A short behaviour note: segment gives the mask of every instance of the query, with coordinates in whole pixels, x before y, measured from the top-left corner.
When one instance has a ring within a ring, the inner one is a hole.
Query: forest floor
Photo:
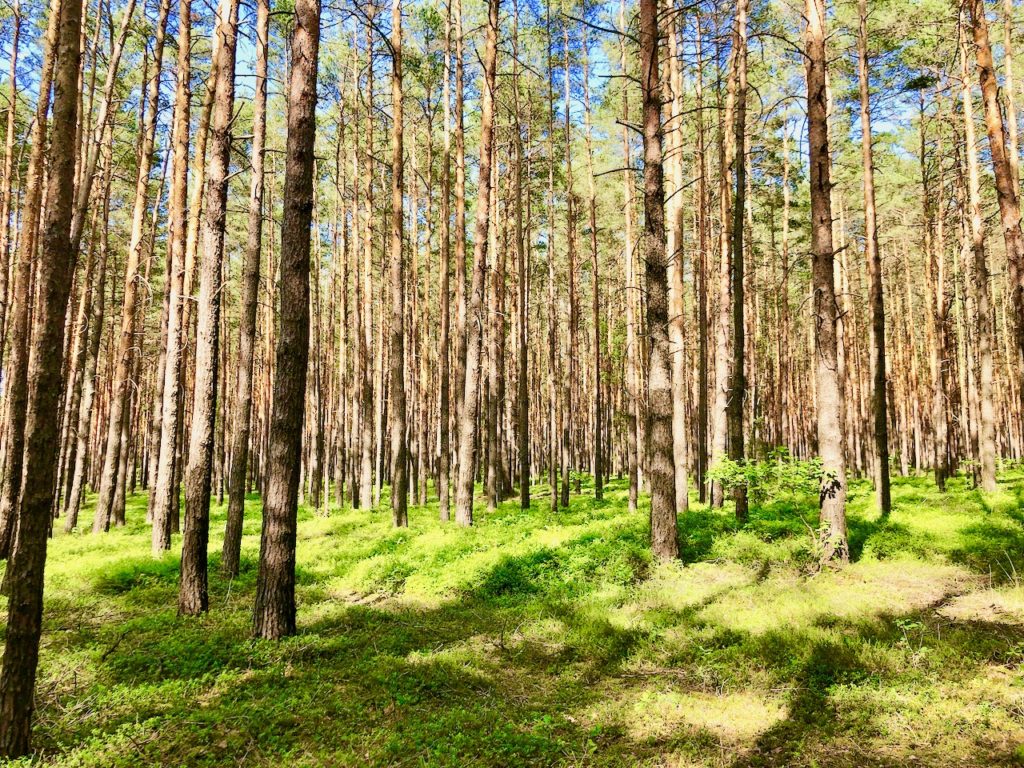
[[[144,495],[129,498],[128,526],[101,536],[58,533],[51,543],[35,737],[39,763],[50,766],[749,766],[1024,766],[1024,518],[1024,471],[1003,473],[999,493],[985,498],[957,477],[942,496],[928,477],[896,480],[891,520],[879,521],[867,483],[854,484],[848,514],[854,563],[840,571],[815,573],[808,525],[816,516],[813,498],[756,505],[745,528],[738,528],[731,514],[694,504],[681,522],[684,562],[655,566],[648,553],[646,513],[628,514],[624,482],[614,482],[600,503],[586,486],[567,511],[552,515],[538,486],[533,509],[522,512],[514,499],[490,513],[478,508],[477,525],[467,530],[437,522],[437,504],[411,510],[409,530],[394,530],[388,511],[301,512],[298,540],[299,634],[278,644],[249,638],[260,531],[258,498],[248,503],[241,577],[228,582],[217,574],[225,509],[214,507],[210,615],[194,620],[175,616],[178,555],[151,558]]]

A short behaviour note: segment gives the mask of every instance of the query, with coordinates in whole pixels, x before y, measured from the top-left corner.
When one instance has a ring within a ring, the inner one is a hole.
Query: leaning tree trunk
[[[70,292],[74,250],[71,240],[78,91],[77,82],[80,60],[81,0],[66,0],[62,3],[54,94],[46,208],[37,273],[40,299],[34,318],[33,351],[28,372],[25,450],[25,472],[19,513],[18,540],[8,570],[10,589],[2,672],[0,676],[0,757],[17,758],[29,753],[35,682],[42,625],[44,570],[52,514],[59,444],[59,412],[64,343],[65,316]]]
[[[643,107],[644,181],[644,222],[643,244],[647,289],[647,319],[649,342],[648,406],[647,431],[651,497],[651,544],[655,556],[663,560],[675,559],[678,553],[672,426],[672,399],[668,326],[668,289],[665,224],[661,110],[661,86],[659,74],[659,25],[657,17],[657,0],[640,0],[640,48]]]
[[[978,70],[984,106],[984,114],[1007,258],[1009,275],[1010,303],[1014,311],[1015,338],[1018,352],[1018,365],[1024,361],[1024,234],[1021,227],[1021,217],[1016,166],[1007,152],[1002,114],[999,99],[999,87],[995,73],[985,9],[984,0],[969,0],[967,4],[970,12],[977,59]],[[1024,394],[1024,382],[1020,388]]]
[[[845,513],[846,487],[844,450],[844,427],[841,414],[841,391],[838,373],[838,308],[835,292],[832,226],[830,164],[827,112],[825,0],[806,0],[806,65],[808,125],[810,164],[812,279],[817,395],[817,437],[823,472],[820,486],[821,558],[824,563],[835,561],[846,562],[849,558]]]
[[[105,531],[109,526],[116,488],[116,468],[120,452],[128,448],[120,444],[121,424],[129,395],[130,373],[132,367],[140,263],[144,244],[146,211],[148,207],[150,173],[153,159],[157,120],[159,111],[159,93],[166,25],[170,4],[169,0],[161,0],[153,54],[155,69],[147,85],[147,100],[149,107],[143,130],[132,215],[130,239],[125,273],[120,332],[110,402],[103,471],[94,516],[93,533]]]
[[[4,476],[0,486],[0,559],[7,559],[13,546],[22,477],[28,357],[30,300],[32,295],[32,263],[35,257],[43,197],[44,164],[51,85],[56,59],[62,0],[52,0],[50,7],[36,113],[30,137],[31,152],[25,182],[25,195],[22,206],[21,234],[15,256],[12,292],[15,302],[9,321],[12,342],[6,368],[6,456],[3,464]]]
[[[288,97],[288,121],[280,260],[280,285],[282,313],[277,349],[261,547],[254,619],[254,636],[273,640],[295,633],[295,577],[297,505],[309,345],[310,231],[312,222],[316,92],[320,21],[320,0],[296,0],[295,25],[290,44],[292,58]]]

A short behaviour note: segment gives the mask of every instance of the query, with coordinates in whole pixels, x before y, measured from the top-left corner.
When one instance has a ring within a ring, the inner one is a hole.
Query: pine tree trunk
[[[169,549],[178,497],[177,469],[178,431],[180,405],[179,370],[182,353],[182,323],[187,215],[186,207],[190,125],[190,74],[191,0],[179,0],[177,83],[172,130],[173,172],[169,201],[169,233],[167,255],[169,265],[167,329],[166,354],[164,362],[159,449],[157,455],[157,479],[154,490],[152,541],[152,549],[155,556]]]
[[[238,576],[244,510],[246,471],[249,461],[249,449],[252,421],[254,352],[256,341],[256,320],[262,247],[264,166],[268,64],[269,0],[258,0],[256,26],[256,83],[254,99],[254,119],[247,233],[241,288],[238,357],[236,371],[231,460],[228,485],[229,502],[222,554],[222,572],[228,576]]]
[[[966,38],[961,37],[961,54],[962,96],[965,146],[968,170],[968,192],[973,274],[969,284],[975,308],[976,318],[975,340],[977,351],[978,446],[976,454],[980,473],[980,483],[985,492],[995,492],[996,486],[995,410],[993,399],[993,347],[988,264],[986,256],[984,223],[980,193],[980,175],[974,121],[972,96],[968,78],[967,61],[968,51]]]
[[[13,547],[18,515],[23,469],[30,331],[29,327],[32,291],[32,265],[36,255],[42,207],[45,172],[44,163],[51,87],[59,42],[62,0],[51,0],[35,117],[30,138],[31,153],[26,175],[20,238],[15,256],[12,291],[15,302],[9,321],[11,343],[6,370],[6,448],[0,494],[0,559],[9,558]]]
[[[406,406],[405,387],[405,274],[403,252],[404,221],[403,202],[404,185],[402,35],[402,0],[392,0],[391,50],[392,54],[392,194],[390,260],[391,294],[390,384],[391,488],[391,503],[395,527],[408,527],[408,479]]]
[[[479,428],[479,396],[481,388],[481,351],[485,319],[483,310],[485,273],[487,254],[492,161],[491,155],[493,136],[499,0],[488,0],[488,20],[484,58],[484,84],[482,93],[480,150],[475,225],[472,281],[467,306],[467,345],[464,394],[459,419],[459,461],[456,491],[456,521],[464,527],[473,523],[473,493]]]
[[[746,358],[744,219],[747,183],[746,178],[747,21],[748,0],[739,0],[737,5],[734,61],[736,86],[735,91],[734,124],[725,127],[734,131],[735,190],[732,211],[732,282],[731,301],[732,327],[732,360],[727,413],[729,458],[735,462],[742,462],[745,454],[743,423],[743,409],[747,394],[746,371]],[[737,485],[733,490],[736,519],[742,523],[748,519],[747,491],[745,485]]]
[[[295,577],[297,502],[309,344],[310,227],[312,222],[316,92],[320,22],[319,0],[297,0],[295,7],[295,27],[290,40],[292,57],[288,94],[288,121],[280,270],[281,306],[289,309],[282,313],[277,348],[272,417],[254,624],[255,637],[275,640],[295,632]]]
[[[448,0],[446,7],[443,98],[444,130],[444,141],[441,165],[442,176],[440,238],[440,316],[438,376],[439,393],[438,430],[439,440],[437,486],[440,519],[447,522],[450,518],[451,448],[449,427],[451,416],[450,352],[451,348],[450,329],[451,316],[450,301],[451,243],[450,223],[451,213],[451,108],[450,104],[452,13],[452,1]]]
[[[979,76],[984,106],[984,115],[1000,213],[1000,218],[1007,258],[1011,296],[1010,304],[1014,309],[1014,325],[1018,366],[1024,362],[1024,232],[1022,232],[1020,203],[1018,194],[1019,178],[1016,166],[1016,141],[1011,142],[1011,152],[1007,152],[1002,114],[999,101],[999,87],[996,77],[985,10],[984,0],[968,0],[967,5],[970,13]],[[1012,74],[1007,87],[1012,95]],[[1016,118],[1011,105],[1011,118]]]
[[[677,558],[679,554],[676,524],[676,509],[672,430],[672,399],[668,326],[668,289],[665,228],[661,109],[661,86],[659,72],[659,24],[657,16],[657,0],[640,0],[640,55],[643,108],[644,180],[644,222],[643,243],[647,290],[647,325],[650,336],[649,355],[647,434],[651,495],[651,539],[653,552],[661,561]]]
[[[197,326],[193,399],[193,416],[189,440],[188,464],[185,474],[185,514],[178,610],[182,615],[197,615],[208,610],[207,561],[211,475],[217,407],[219,344],[227,190],[231,145],[231,123],[233,115],[235,60],[238,0],[221,0],[216,28],[221,38],[217,51],[218,62],[215,88],[216,96],[212,118],[212,152],[207,173],[203,228],[203,252],[197,308]]]
[[[104,531],[109,527],[114,499],[117,461],[124,446],[120,444],[121,423],[129,393],[129,375],[132,367],[140,263],[144,244],[144,228],[149,196],[149,178],[152,165],[159,107],[159,88],[167,18],[169,14],[170,0],[161,0],[154,47],[154,71],[147,85],[148,93],[146,99],[149,105],[138,155],[138,167],[123,291],[120,333],[111,393],[109,422],[106,437],[106,448],[100,488],[96,504],[93,526],[93,533]]]
[[[10,588],[2,673],[0,677],[0,756],[13,759],[29,753],[35,682],[42,625],[44,571],[53,505],[59,434],[58,423],[65,321],[75,250],[70,237],[74,202],[75,135],[77,119],[82,9],[81,0],[64,0],[61,8],[55,76],[46,211],[43,224],[38,275],[40,301],[34,317],[33,349],[28,376],[24,463],[26,470],[23,482],[16,544],[7,572]]]
[[[871,318],[871,361],[873,429],[876,468],[875,481],[878,505],[883,517],[891,512],[891,500],[889,468],[885,334],[885,316],[881,256],[878,245],[878,233],[875,197],[867,41],[867,0],[859,0],[858,64],[862,150],[865,229],[865,248],[869,279],[869,298]]]
[[[820,491],[821,557],[823,563],[849,561],[845,513],[846,485],[844,450],[844,426],[842,422],[841,399],[842,395],[838,373],[837,303],[835,291],[829,144],[827,113],[825,0],[807,0],[805,14],[807,19],[806,40],[806,66],[809,152],[810,156],[811,236],[815,366],[817,393],[817,437],[823,472]]]

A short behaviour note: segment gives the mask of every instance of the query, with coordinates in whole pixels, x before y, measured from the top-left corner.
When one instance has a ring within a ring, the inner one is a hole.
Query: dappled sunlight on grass
[[[211,532],[211,613],[193,620],[176,616],[179,536],[164,557],[151,557],[144,495],[129,498],[127,526],[104,535],[57,533],[51,545],[37,729],[43,764],[56,766],[387,765],[464,766],[554,765],[803,766],[1024,764],[1024,598],[1017,575],[1024,563],[1023,473],[1006,473],[999,493],[985,498],[956,477],[944,496],[924,477],[896,480],[892,517],[879,519],[867,484],[854,485],[849,511],[853,564],[836,571],[817,571],[810,531],[817,517],[813,498],[779,498],[752,508],[749,524],[739,527],[729,507],[717,511],[695,503],[680,522],[682,558],[679,563],[655,564],[649,554],[646,508],[629,515],[625,483],[613,480],[602,503],[594,502],[588,481],[567,510],[552,514],[542,501],[523,511],[513,499],[488,512],[480,505],[470,530],[439,522],[436,502],[410,510],[410,528],[394,530],[389,510],[299,510],[298,569],[299,635],[277,643],[250,640],[260,529],[258,497],[247,500],[240,576],[227,581],[218,570],[225,509],[214,504]]]

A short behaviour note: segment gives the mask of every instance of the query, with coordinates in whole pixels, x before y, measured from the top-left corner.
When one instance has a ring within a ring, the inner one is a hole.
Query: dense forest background
[[[805,578],[847,579],[877,532],[903,553],[1017,580],[1018,538],[983,555],[960,539],[919,552],[906,525],[937,526],[927,536],[968,535],[894,504],[920,490],[924,516],[978,509],[1019,521],[1019,466],[1024,457],[1024,240],[1020,217],[1019,64],[1013,60],[1024,17],[1014,0],[842,0],[703,2],[535,0],[363,3],[166,0],[5,0],[0,9],[2,164],[0,171],[0,543],[8,617],[0,692],[0,755],[29,754],[49,545],[109,553],[104,535],[174,567],[163,608],[202,618],[223,584],[243,583],[254,637],[275,640],[302,633],[296,594],[302,592],[303,524],[350,519],[353,533],[393,541],[373,513],[386,510],[395,529],[480,527],[480,548],[503,546],[491,527],[518,509],[515,526],[566,526],[586,503],[595,526],[607,509],[642,525],[645,545],[635,577],[707,561],[711,529],[769,544],[779,535],[804,542],[799,564],[771,551]],[[401,592],[418,565],[408,571],[354,592]],[[789,521],[773,533],[763,525],[785,502]],[[936,597],[940,609],[960,593],[950,586]]]

